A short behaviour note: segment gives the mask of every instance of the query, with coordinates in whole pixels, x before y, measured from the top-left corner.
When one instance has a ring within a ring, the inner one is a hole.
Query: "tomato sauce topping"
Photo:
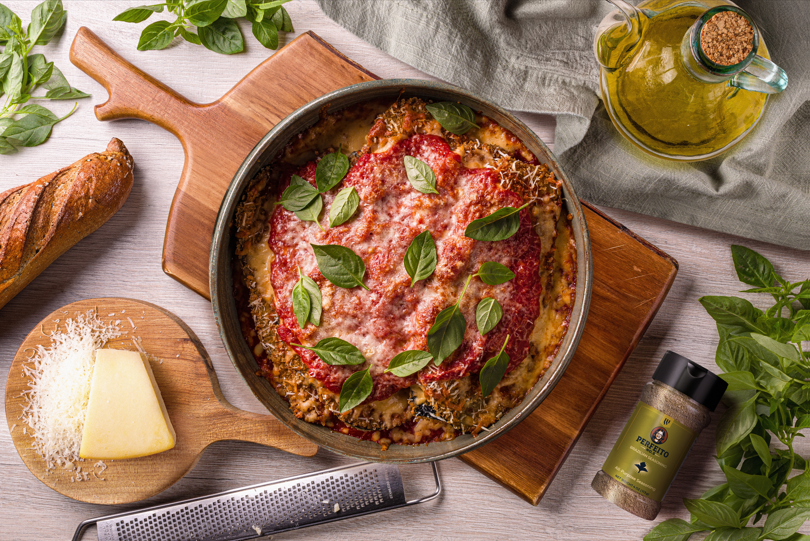
[[[509,371],[521,363],[528,355],[530,335],[540,311],[540,239],[534,230],[528,208],[521,211],[521,225],[517,233],[507,240],[492,242],[476,241],[463,236],[467,224],[506,206],[519,207],[523,201],[517,194],[500,186],[498,174],[490,169],[467,169],[442,138],[431,135],[415,135],[380,153],[361,155],[341,183],[325,195],[321,220],[325,233],[314,223],[301,221],[294,214],[277,205],[271,217],[270,246],[274,254],[271,277],[279,323],[278,334],[285,342],[312,346],[326,337],[338,337],[358,347],[368,362],[359,366],[329,366],[310,351],[293,345],[312,375],[336,393],[351,374],[369,366],[375,387],[369,400],[380,400],[411,384],[458,378],[477,372],[499,351],[508,333]],[[384,372],[393,356],[406,350],[427,350],[426,336],[438,312],[456,302],[466,279],[486,261],[498,262],[510,268],[517,276],[505,284],[491,286],[474,277],[459,308],[468,324],[462,345],[438,367],[432,363],[415,375],[403,378]],[[319,272],[311,244],[338,244],[352,249],[367,265],[364,281],[369,290],[358,287],[346,289],[333,285]],[[298,280],[298,269],[319,284],[323,298],[323,314],[319,328],[309,323],[300,329],[292,308],[291,293]],[[438,263],[434,274],[412,286],[402,261],[413,238],[429,229],[437,247]],[[353,185],[360,197],[360,208],[350,221],[333,228],[327,227],[329,208],[339,190]],[[404,165],[404,156],[413,156],[427,163],[436,174],[438,195],[419,193],[409,182]],[[503,320],[483,337],[477,330],[474,312],[479,301],[489,295],[502,304]],[[315,161],[298,170],[297,174],[315,186]],[[280,189],[288,187],[290,178],[286,178]]]

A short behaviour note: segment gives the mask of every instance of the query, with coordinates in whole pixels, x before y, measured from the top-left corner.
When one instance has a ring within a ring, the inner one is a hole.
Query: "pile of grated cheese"
[[[51,336],[52,344],[48,349],[39,345],[23,369],[25,376],[30,378],[28,390],[23,393],[27,398],[21,418],[33,432],[35,450],[45,459],[47,468],[52,469],[58,465],[68,467],[80,459],[79,455],[85,416],[95,359],[95,350],[103,348],[106,342],[122,334],[118,326],[112,323],[106,325],[93,310],[78,316],[76,320],[66,319],[63,331],[56,330]]]

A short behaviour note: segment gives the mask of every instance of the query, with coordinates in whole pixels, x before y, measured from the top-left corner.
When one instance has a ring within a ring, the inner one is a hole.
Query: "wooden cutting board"
[[[99,298],[79,301],[60,308],[41,321],[25,339],[12,362],[6,386],[5,403],[7,420],[14,444],[25,465],[43,483],[64,495],[80,501],[102,504],[119,504],[139,501],[161,492],[176,482],[192,469],[210,443],[223,440],[238,440],[258,443],[303,456],[313,456],[317,451],[317,446],[295,434],[272,416],[242,411],[229,404],[222,395],[212,363],[199,339],[179,318],[155,305],[137,300],[118,298]],[[175,448],[162,453],[130,460],[103,461],[107,468],[95,465],[95,459],[75,464],[88,474],[88,480],[77,481],[80,472],[59,467],[49,471],[43,458],[33,450],[33,437],[20,419],[26,400],[21,394],[29,388],[29,378],[23,375],[23,366],[30,365],[29,358],[36,346],[51,347],[50,334],[57,329],[63,330],[67,319],[74,319],[93,310],[103,322],[116,322],[125,334],[107,343],[108,348],[139,350],[136,341],[147,354],[177,437]]]
[[[169,216],[163,255],[164,271],[208,299],[208,257],[215,218],[230,181],[246,155],[277,122],[298,107],[327,92],[376,77],[336,51],[313,33],[303,34],[261,64],[218,101],[204,106],[192,103],[122,59],[86,28],[81,28],[71,48],[71,61],[111,91],[110,101],[95,108],[98,119],[139,118],[154,122],[179,136],[186,152],[186,162]],[[610,385],[648,327],[673,282],[677,269],[676,261],[586,204],[585,213],[592,239],[594,274],[592,305],[582,341],[564,377],[543,404],[517,428],[483,448],[460,458],[536,505],[590,419]],[[240,127],[222,135],[222,127],[227,122]],[[263,89],[271,84],[277,89],[270,97]]]

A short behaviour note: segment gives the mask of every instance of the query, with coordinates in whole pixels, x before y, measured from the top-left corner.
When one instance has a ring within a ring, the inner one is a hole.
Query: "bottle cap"
[[[716,409],[728,385],[725,381],[703,367],[680,355],[671,351],[667,351],[662,359],[653,375],[653,379],[670,386],[683,393],[712,411]]]

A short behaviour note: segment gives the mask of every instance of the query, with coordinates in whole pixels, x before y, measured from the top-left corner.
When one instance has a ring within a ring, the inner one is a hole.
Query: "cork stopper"
[[[731,66],[743,62],[753,50],[754,42],[754,29],[750,22],[740,14],[733,11],[721,11],[713,15],[702,27],[700,37],[701,48],[705,56],[714,63],[723,66]]]

